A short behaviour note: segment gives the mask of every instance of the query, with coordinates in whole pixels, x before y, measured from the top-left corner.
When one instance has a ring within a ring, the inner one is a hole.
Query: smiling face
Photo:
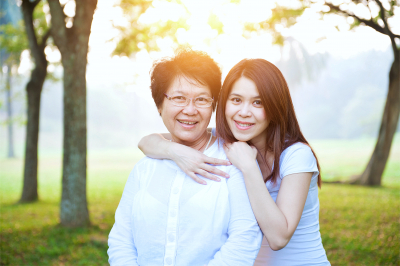
[[[175,106],[172,101],[165,98],[162,105],[158,110],[160,113],[164,123],[170,133],[171,133],[173,141],[189,146],[194,147],[200,143],[205,139],[207,139],[207,127],[210,121],[212,113],[212,107],[202,107],[200,108],[195,106],[192,99],[186,107]],[[183,96],[194,99],[201,96],[204,97],[213,97],[208,86],[199,84],[195,81],[189,78],[178,76],[173,81],[166,93],[169,96]]]
[[[236,139],[240,141],[247,141],[251,140],[253,144],[266,141],[266,129],[269,123],[256,85],[252,80],[242,76],[233,85],[231,91],[227,99],[225,111],[225,114],[228,125]]]

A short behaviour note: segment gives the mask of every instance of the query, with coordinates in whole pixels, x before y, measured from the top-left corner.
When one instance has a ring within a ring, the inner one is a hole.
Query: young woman
[[[319,230],[319,211],[318,188],[321,184],[318,162],[314,153],[300,130],[286,81],[280,71],[271,63],[262,59],[245,59],[233,67],[226,78],[221,91],[217,111],[217,123],[216,134],[226,141],[225,150],[229,161],[242,171],[253,211],[265,237],[254,266],[275,265],[279,266],[290,265],[330,265],[323,247]],[[154,158],[165,158],[174,160],[181,169],[198,182],[202,182],[196,174],[218,181],[218,177],[212,174],[228,177],[224,173],[208,164],[226,164],[227,162],[207,157],[187,147],[166,141],[162,135],[154,134],[142,139],[138,147],[147,155]]]

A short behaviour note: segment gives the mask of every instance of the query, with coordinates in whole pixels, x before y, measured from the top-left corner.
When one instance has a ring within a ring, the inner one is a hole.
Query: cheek
[[[267,116],[265,110],[260,108],[260,109],[256,110],[258,111],[253,113],[257,114],[255,116],[259,123],[266,123],[268,126],[269,120],[268,122]]]
[[[203,121],[207,123],[208,122],[211,120],[212,113],[212,109],[210,107],[209,111],[208,109],[206,109],[199,111],[199,110],[198,108],[199,113],[201,116]]]
[[[235,108],[236,106],[232,104],[229,101],[226,105],[225,110],[225,116],[228,118],[233,116],[236,112],[236,109],[238,108]]]

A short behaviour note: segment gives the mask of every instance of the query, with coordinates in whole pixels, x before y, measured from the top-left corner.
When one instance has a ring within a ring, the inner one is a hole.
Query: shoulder
[[[318,172],[318,168],[317,166],[316,159],[311,149],[308,145],[303,143],[297,142],[284,150],[281,155],[280,160],[280,171],[282,177],[290,174],[304,172]]]
[[[153,169],[157,163],[157,161],[163,161],[161,160],[153,159],[147,156],[143,158],[136,163],[129,176],[141,174],[142,173],[147,172]]]
[[[311,160],[315,160],[315,157],[310,147],[306,144],[299,142],[297,142],[287,148],[282,152],[281,157],[281,161],[287,160],[289,159],[293,160],[294,159]]]

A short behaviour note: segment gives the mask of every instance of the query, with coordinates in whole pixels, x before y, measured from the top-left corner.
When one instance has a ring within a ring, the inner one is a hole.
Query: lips
[[[251,123],[242,121],[238,121],[234,120],[236,127],[241,130],[246,130],[252,128],[255,124],[256,123]]]
[[[194,128],[197,123],[198,125],[198,121],[184,120],[177,119],[177,120],[181,126],[188,129],[193,128]]]

